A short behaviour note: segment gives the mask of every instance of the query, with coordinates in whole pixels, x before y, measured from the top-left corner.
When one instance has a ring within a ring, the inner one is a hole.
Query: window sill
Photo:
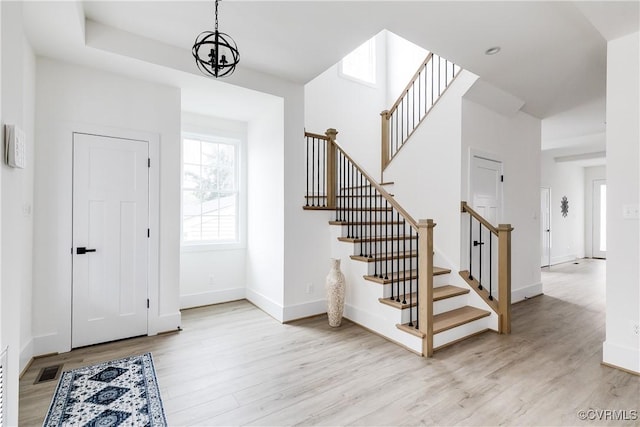
[[[229,242],[225,243],[185,243],[181,244],[180,250],[182,253],[197,252],[224,251],[237,250],[245,249],[247,247],[245,245],[239,242]]]

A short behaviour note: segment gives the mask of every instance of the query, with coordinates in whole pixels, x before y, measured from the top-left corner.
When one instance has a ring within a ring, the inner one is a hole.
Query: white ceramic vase
[[[327,293],[327,301],[328,305],[327,310],[329,325],[332,327],[339,327],[341,323],[344,308],[345,288],[345,278],[343,274],[340,270],[340,259],[331,258],[330,261],[330,269],[325,285]]]

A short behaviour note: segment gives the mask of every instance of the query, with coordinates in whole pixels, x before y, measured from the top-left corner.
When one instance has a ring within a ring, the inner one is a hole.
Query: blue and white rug
[[[64,372],[59,382],[43,426],[114,426],[166,426],[167,424],[157,382],[151,352],[142,355],[125,358]]]

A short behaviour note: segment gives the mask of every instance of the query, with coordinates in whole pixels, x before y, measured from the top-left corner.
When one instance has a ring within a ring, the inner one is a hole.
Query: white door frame
[[[72,176],[73,166],[73,133],[80,133],[124,139],[141,140],[148,141],[149,147],[149,157],[151,166],[149,170],[149,220],[150,236],[148,240],[149,249],[148,268],[148,284],[149,306],[147,321],[147,335],[155,335],[162,330],[159,301],[160,291],[159,271],[160,261],[159,256],[160,214],[160,135],[153,133],[101,126],[82,124],[72,124],[68,129],[68,138],[69,156],[68,160],[69,176]],[[71,351],[72,311],[72,303],[73,287],[71,270],[69,270],[67,295],[64,307],[59,308],[61,315],[58,334],[64,338],[66,351]],[[69,229],[72,230],[72,222],[71,213],[73,209],[72,203],[68,206],[69,218]],[[72,195],[72,182],[69,182],[69,195]],[[71,257],[71,246],[68,253]]]
[[[551,237],[552,229],[551,231],[552,218],[552,210],[551,205],[552,195],[552,191],[550,187],[546,187],[542,186],[541,190],[548,190],[548,207],[549,223],[548,228],[550,231],[543,230],[544,225],[542,216],[540,219],[540,232],[543,233],[548,232],[548,256],[545,264],[542,260],[542,255],[541,258],[541,267],[551,267],[551,245],[552,247]],[[541,254],[544,253],[544,248],[541,240]]]
[[[599,246],[595,244],[600,242],[601,237],[599,228],[601,216],[599,212],[596,212],[596,206],[600,206],[600,201],[601,193],[599,189],[596,192],[596,187],[604,184],[606,187],[607,179],[594,179],[592,182],[592,207],[591,205],[592,212],[591,219],[592,217],[591,249],[592,249],[591,254],[592,258],[599,258],[606,259],[606,251],[600,251]]]

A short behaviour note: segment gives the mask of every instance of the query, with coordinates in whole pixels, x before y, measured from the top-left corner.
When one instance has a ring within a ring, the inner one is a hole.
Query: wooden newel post
[[[436,225],[431,218],[426,220],[419,220],[418,225],[418,313],[418,328],[424,335],[422,352],[424,356],[429,357],[433,356],[433,229]]]
[[[382,176],[384,170],[390,161],[389,154],[390,156],[389,125],[389,111],[385,110],[380,113],[381,117],[381,182],[383,181]]]
[[[499,328],[499,333],[509,334],[511,331],[511,243],[511,233],[513,229],[510,224],[499,224],[498,229],[498,287],[498,308],[500,313]]]
[[[337,184],[336,180],[337,176],[336,167],[336,160],[337,148],[335,143],[338,132],[335,128],[330,128],[326,130],[325,134],[328,138],[327,149],[327,160],[326,158],[327,166],[327,207],[332,208],[336,208],[336,188]]]

